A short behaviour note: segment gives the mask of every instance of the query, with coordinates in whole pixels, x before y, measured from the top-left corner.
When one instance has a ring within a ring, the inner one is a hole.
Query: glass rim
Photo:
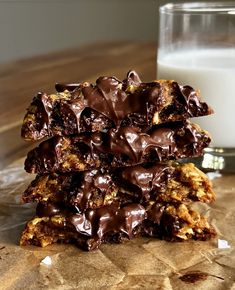
[[[235,1],[230,1],[226,2],[186,2],[188,3],[182,2],[175,3],[171,2],[167,3],[159,7],[159,11],[162,13],[166,13],[171,14],[175,13],[180,14],[209,14],[207,13],[216,14],[230,14],[235,15]]]

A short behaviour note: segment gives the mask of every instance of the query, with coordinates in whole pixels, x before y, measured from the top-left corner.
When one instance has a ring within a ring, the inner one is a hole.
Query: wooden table
[[[32,98],[38,91],[53,92],[55,83],[60,82],[95,81],[98,76],[105,75],[114,75],[121,79],[124,78],[128,70],[133,69],[139,73],[143,80],[151,80],[155,78],[156,72],[155,73],[156,46],[152,43],[114,42],[110,43],[95,43],[79,48],[67,50],[27,59],[0,66],[0,169],[16,159],[25,155],[29,148],[33,145],[20,139],[20,129],[23,117]]]

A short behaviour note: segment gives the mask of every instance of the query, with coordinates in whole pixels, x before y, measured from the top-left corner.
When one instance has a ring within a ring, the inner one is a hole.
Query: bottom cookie
[[[73,243],[85,250],[93,250],[98,248],[103,243],[117,243],[140,236],[154,237],[171,241],[180,241],[192,239],[197,240],[207,240],[213,238],[216,234],[214,229],[203,215],[182,203],[177,204],[163,203],[153,203],[145,206],[138,204],[131,204],[121,207],[117,204],[94,209],[88,209],[83,214],[73,213],[67,209],[61,209],[55,204],[39,204],[37,210],[37,216],[27,223],[26,227],[21,237],[20,244],[25,246],[30,244],[44,247],[50,244],[57,243]]]

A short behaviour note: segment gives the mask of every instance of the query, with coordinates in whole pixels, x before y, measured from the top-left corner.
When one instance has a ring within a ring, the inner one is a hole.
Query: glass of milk
[[[202,168],[235,172],[235,2],[225,2],[175,3],[169,3],[160,7],[159,11],[160,17],[158,50],[157,63],[157,79],[172,79],[183,85],[189,85],[200,92],[203,100],[207,102],[214,110],[216,114],[212,115],[193,119],[192,121],[211,133],[212,139],[211,147],[205,149],[204,156],[200,159],[199,164]]]

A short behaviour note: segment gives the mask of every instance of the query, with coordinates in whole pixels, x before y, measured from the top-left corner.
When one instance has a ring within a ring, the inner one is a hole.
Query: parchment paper
[[[235,252],[234,248],[235,238],[235,175],[226,175],[212,179],[217,196],[217,201],[209,207],[203,204],[202,209],[219,233],[217,238],[208,242],[194,241],[173,243],[152,239],[143,238],[134,240],[121,244],[102,245],[100,249],[92,252],[85,252],[72,245],[53,245],[42,249],[34,246],[21,247],[18,245],[20,234],[24,227],[25,222],[34,215],[34,205],[20,205],[20,196],[34,176],[23,172],[23,160],[19,160],[4,170],[0,172],[0,289],[7,289],[146,289],[235,289]],[[218,239],[227,240],[230,249],[218,249]]]

